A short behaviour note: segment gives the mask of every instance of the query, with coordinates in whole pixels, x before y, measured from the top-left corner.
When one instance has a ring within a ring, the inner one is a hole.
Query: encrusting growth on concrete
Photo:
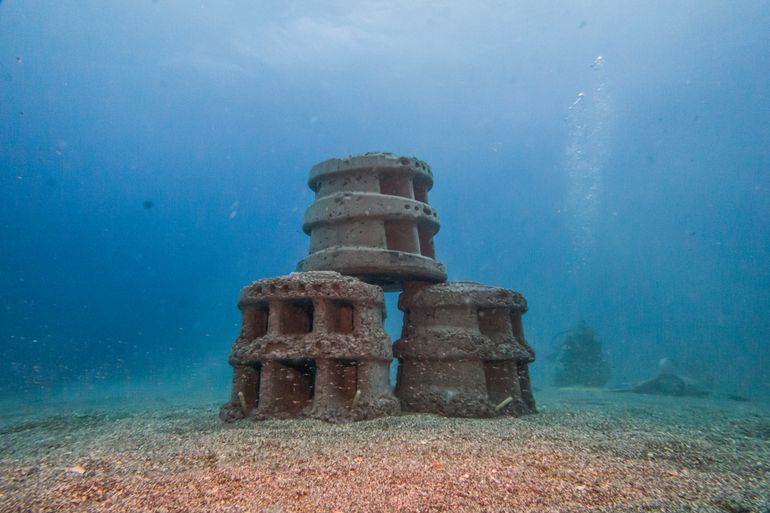
[[[439,230],[438,214],[428,203],[428,192],[434,183],[431,169],[424,161],[385,153],[369,153],[358,156],[331,159],[312,167],[308,184],[317,195],[305,214],[303,229],[310,237],[310,253],[297,266],[297,272],[280,277],[257,280],[243,289],[237,304],[242,313],[242,327],[229,356],[234,369],[231,400],[219,410],[222,420],[310,417],[336,422],[368,419],[406,411],[436,413],[447,416],[480,417],[534,413],[536,409],[527,366],[534,361],[534,353],[524,338],[521,315],[527,311],[526,299],[518,292],[471,282],[448,282],[445,267],[436,260],[433,237]],[[404,313],[402,337],[392,347],[383,325],[385,315],[383,291],[402,291],[398,306]],[[400,360],[395,395],[390,390],[389,369],[394,354]]]
[[[431,412],[449,416],[487,417],[502,413],[519,414],[535,412],[527,365],[534,360],[534,353],[524,339],[520,318],[527,308],[524,296],[513,291],[469,282],[451,282],[440,284],[408,287],[399,297],[399,307],[404,313],[404,326],[402,337],[395,344],[394,351],[400,362],[396,393],[406,411]]]
[[[383,328],[384,298],[380,288],[332,271],[312,271],[256,281],[242,290],[239,304],[243,317],[242,330],[231,351],[230,362],[234,369],[233,391],[239,396],[248,396],[246,415],[256,418],[283,418],[306,416],[332,421],[357,420],[398,413],[399,405],[389,388],[389,367],[392,359],[391,342]],[[242,411],[232,402],[222,408],[222,416],[228,420],[242,417]]]
[[[314,166],[310,173],[309,186],[316,194],[315,202],[306,210],[303,229],[310,237],[310,254],[299,263],[297,271],[320,270],[334,270],[383,287],[385,291],[399,291],[404,281],[444,282],[448,278],[444,266],[436,261],[433,238],[439,229],[438,213],[428,205],[428,193],[433,184],[431,169],[426,163],[414,158],[400,157],[382,153],[369,153],[361,156],[331,159]]]

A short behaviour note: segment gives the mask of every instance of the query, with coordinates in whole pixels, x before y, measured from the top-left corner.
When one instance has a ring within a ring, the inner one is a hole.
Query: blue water
[[[36,2],[6,0],[0,3],[0,398],[26,394],[48,396],[131,387],[154,390],[171,387],[226,400],[229,393],[228,351],[241,321],[235,303],[238,290],[253,279],[289,273],[309,249],[301,218],[314,197],[305,183],[310,166],[326,158],[375,150],[416,156],[431,164],[436,181],[429,200],[441,215],[442,228],[435,239],[437,256],[453,278],[518,289],[529,299],[524,329],[539,358],[531,368],[536,388],[553,383],[555,335],[584,321],[600,334],[612,371],[611,385],[651,377],[664,356],[718,391],[764,401],[770,398],[770,50],[770,5],[767,1],[525,2],[416,2],[78,1]],[[388,329],[395,340],[400,330],[400,316],[390,295]]]

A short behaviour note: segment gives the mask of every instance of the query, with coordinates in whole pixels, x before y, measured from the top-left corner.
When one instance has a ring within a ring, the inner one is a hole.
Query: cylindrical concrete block
[[[452,282],[432,285],[415,283],[409,284],[399,298],[399,307],[404,313],[404,325],[401,337],[393,347],[400,364],[396,392],[404,410],[436,413],[451,416],[492,416],[498,414],[521,414],[535,411],[534,399],[531,394],[527,364],[534,360],[534,354],[524,338],[521,316],[527,310],[526,299],[518,292],[471,282]]]
[[[243,313],[242,329],[231,350],[230,361],[235,371],[231,401],[222,407],[222,418],[232,420],[243,417],[241,395],[246,400],[246,414],[255,418],[277,418],[307,416],[333,421],[356,420],[398,413],[400,404],[390,391],[388,380],[383,380],[383,369],[387,369],[392,359],[391,342],[383,328],[384,310],[384,296],[380,288],[357,279],[329,271],[313,271],[256,281],[242,290],[238,304]]]
[[[363,155],[331,159],[314,166],[310,171],[309,186],[316,193],[315,202],[306,210],[303,229],[310,237],[310,254],[298,264],[297,271],[333,270],[382,287],[387,291],[401,290],[404,281],[444,282],[447,276],[443,265],[436,261],[433,238],[439,229],[438,213],[428,204],[428,193],[433,183],[430,167],[420,160],[383,153],[368,153]]]

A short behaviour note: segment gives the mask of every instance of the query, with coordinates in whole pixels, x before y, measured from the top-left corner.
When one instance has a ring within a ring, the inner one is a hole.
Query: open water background
[[[252,279],[289,273],[307,251],[309,238],[301,232],[302,215],[314,197],[305,182],[311,165],[334,156],[378,150],[417,156],[432,165],[436,182],[429,198],[443,225],[435,239],[437,255],[453,278],[518,289],[530,300],[524,328],[539,357],[531,370],[537,388],[552,383],[554,336],[584,321],[601,335],[615,384],[651,377],[661,357],[673,358],[683,371],[723,392],[766,401],[770,395],[770,48],[770,5],[767,1],[385,2],[118,1],[64,0],[53,2],[6,0],[0,3],[0,397],[74,398],[102,394],[204,395],[226,401],[229,391],[228,349],[238,331],[237,292]],[[400,316],[390,295],[388,328],[395,340],[400,330]]]

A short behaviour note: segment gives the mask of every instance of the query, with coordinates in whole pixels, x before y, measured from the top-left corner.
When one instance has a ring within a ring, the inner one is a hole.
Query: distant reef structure
[[[624,386],[619,388],[613,389],[614,392],[624,392],[653,395],[701,397],[711,394],[711,391],[703,384],[696,380],[683,375],[679,373],[677,364],[672,359],[665,357],[658,361],[658,374],[653,378],[637,383]],[[743,401],[748,399],[735,395],[729,395],[728,398],[732,400]]]
[[[562,333],[557,337],[562,339],[556,355],[557,364],[554,376],[554,384],[558,387],[580,386],[593,387],[602,387],[609,381],[611,373],[610,367],[605,357],[601,339],[596,332],[583,322],[580,326]]]
[[[242,327],[228,358],[234,370],[231,397],[219,410],[224,421],[311,417],[333,422],[362,420],[409,411],[460,417],[515,416],[537,412],[528,370],[536,355],[524,337],[522,315],[528,310],[525,298],[516,291],[469,282],[447,282],[446,268],[436,260],[434,238],[440,227],[438,214],[427,199],[434,180],[430,166],[417,158],[379,152],[326,160],[311,168],[308,184],[316,197],[305,213],[302,229],[310,238],[309,254],[297,264],[296,272],[284,276],[257,280],[242,290],[237,304],[242,313]],[[398,307],[404,313],[401,337],[393,346],[382,325],[385,318],[384,292],[400,291]],[[389,369],[394,353],[399,362],[395,394],[390,388]]]

